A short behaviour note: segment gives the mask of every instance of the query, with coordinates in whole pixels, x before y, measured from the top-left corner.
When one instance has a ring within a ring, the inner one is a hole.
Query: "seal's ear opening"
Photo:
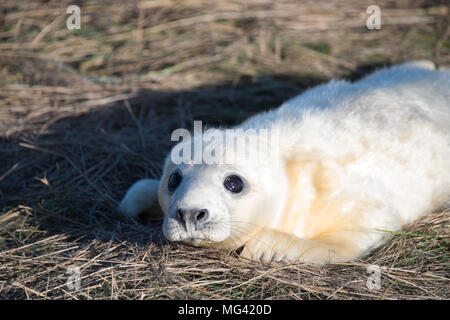
[[[132,185],[128,190],[125,196],[119,205],[118,210],[120,213],[128,217],[135,218],[141,215],[146,215],[150,219],[161,219],[163,216],[162,212],[158,204],[158,196],[159,180],[153,179],[142,179]]]

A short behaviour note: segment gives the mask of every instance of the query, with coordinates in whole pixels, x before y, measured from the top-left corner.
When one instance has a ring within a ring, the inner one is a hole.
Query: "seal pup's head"
[[[198,246],[209,246],[228,249],[234,249],[242,246],[259,228],[269,225],[276,217],[276,212],[281,210],[285,199],[287,180],[281,160],[277,156],[274,148],[261,147],[268,143],[266,138],[249,139],[248,144],[257,141],[256,152],[238,152],[239,147],[224,144],[217,139],[211,139],[210,135],[204,133],[202,147],[203,155],[212,150],[220,161],[194,163],[194,161],[185,161],[179,164],[174,164],[172,151],[166,159],[163,172],[159,186],[158,195],[159,203],[164,213],[163,233],[170,241],[182,241]],[[181,146],[190,147],[193,151],[197,136],[187,141],[183,141]],[[225,132],[217,130],[215,135]],[[183,149],[178,146],[178,150]]]

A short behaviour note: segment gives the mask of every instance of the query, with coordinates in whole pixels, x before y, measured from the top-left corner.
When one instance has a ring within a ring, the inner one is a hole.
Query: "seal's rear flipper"
[[[151,179],[142,179],[132,185],[128,190],[125,196],[119,205],[118,210],[121,214],[129,217],[136,218],[140,214],[146,211],[149,211],[150,208],[154,207],[158,200],[158,196],[159,180]],[[160,210],[151,210],[151,217],[157,218],[161,216]]]

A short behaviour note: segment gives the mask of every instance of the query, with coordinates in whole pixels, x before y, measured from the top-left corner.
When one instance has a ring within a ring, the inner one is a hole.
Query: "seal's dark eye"
[[[239,176],[235,175],[231,175],[227,177],[226,177],[224,181],[224,187],[228,190],[233,193],[239,193],[243,190],[244,186],[244,184],[242,180]]]
[[[181,182],[182,178],[181,174],[178,172],[174,172],[169,176],[168,183],[168,187],[169,191],[174,191],[178,186]]]

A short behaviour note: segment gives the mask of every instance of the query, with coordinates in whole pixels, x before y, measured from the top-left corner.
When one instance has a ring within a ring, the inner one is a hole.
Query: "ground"
[[[337,1],[252,0],[214,1],[199,0],[109,1],[76,1],[81,9],[81,30],[68,30],[66,9],[73,1],[20,1],[3,0],[0,9],[0,299],[353,299],[449,299],[449,210],[434,212],[397,234],[384,246],[365,259],[349,263],[320,266],[276,263],[265,265],[240,259],[236,252],[224,252],[167,242],[161,234],[160,221],[132,221],[120,217],[115,208],[129,186],[140,178],[160,176],[163,158],[170,148],[170,132],[179,127],[191,128],[194,119],[213,125],[232,125],[242,121],[254,113],[276,107],[283,101],[310,87],[338,76],[354,80],[376,68],[411,59],[430,59],[439,65],[450,66],[448,31],[449,8],[445,1],[376,1],[381,9],[381,30],[366,29],[367,9],[371,2],[347,0]],[[378,266],[381,282],[373,282]]]

